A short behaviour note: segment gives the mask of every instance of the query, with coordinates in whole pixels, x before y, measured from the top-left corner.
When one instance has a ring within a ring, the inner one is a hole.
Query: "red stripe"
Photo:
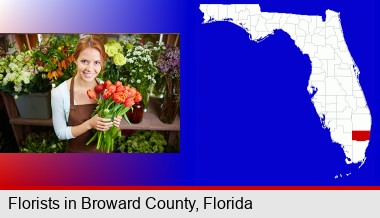
[[[380,190],[380,186],[4,186],[0,186],[0,190]]]
[[[352,131],[352,140],[359,141],[366,141],[370,139],[370,131]]]

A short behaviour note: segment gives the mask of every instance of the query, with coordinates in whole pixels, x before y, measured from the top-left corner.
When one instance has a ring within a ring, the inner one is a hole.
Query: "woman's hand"
[[[122,116],[117,116],[119,117],[115,117],[113,120],[113,125],[117,127],[118,128],[119,128],[122,118]]]
[[[108,118],[102,118],[97,115],[96,115],[89,119],[88,121],[91,129],[95,129],[101,131],[107,131],[113,124],[114,123],[110,121],[112,120]]]

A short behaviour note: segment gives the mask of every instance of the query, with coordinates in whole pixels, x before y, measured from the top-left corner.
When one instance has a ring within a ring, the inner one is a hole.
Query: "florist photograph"
[[[78,153],[89,152],[112,153],[168,153],[180,151],[180,34],[124,34],[0,34],[0,118],[2,124],[0,130],[0,152],[21,153]]]

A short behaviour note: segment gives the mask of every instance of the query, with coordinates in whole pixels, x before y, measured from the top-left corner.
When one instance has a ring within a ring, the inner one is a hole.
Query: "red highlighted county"
[[[352,131],[352,140],[357,141],[368,141],[370,137],[370,131],[365,131],[366,130],[362,131]]]

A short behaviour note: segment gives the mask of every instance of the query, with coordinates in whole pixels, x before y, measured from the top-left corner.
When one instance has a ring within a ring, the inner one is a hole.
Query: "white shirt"
[[[52,89],[51,94],[52,119],[55,133],[60,140],[66,140],[74,138],[71,131],[71,126],[67,125],[70,109],[70,92],[67,86],[67,81],[63,81],[57,88]]]

